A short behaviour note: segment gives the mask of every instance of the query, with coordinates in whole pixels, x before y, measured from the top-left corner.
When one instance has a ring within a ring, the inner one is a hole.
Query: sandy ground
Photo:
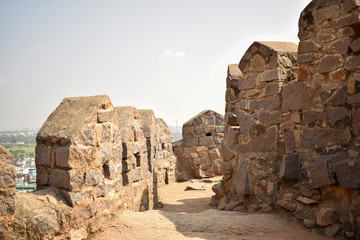
[[[304,240],[308,239],[315,240],[323,240],[328,238],[315,232],[310,232],[298,222],[292,218],[283,218],[276,214],[254,214],[226,211],[219,211],[210,206],[210,198],[213,194],[210,187],[215,183],[203,183],[206,190],[202,191],[183,191],[190,182],[184,183],[173,183],[161,187],[159,191],[160,201],[165,205],[161,209],[142,212],[123,211],[118,213],[107,223],[101,227],[101,231],[90,238],[94,240],[132,240],[136,239],[143,240],[150,240],[154,239],[159,240],[174,240],[191,239],[198,240],[202,239],[215,240],[219,239],[236,240]]]

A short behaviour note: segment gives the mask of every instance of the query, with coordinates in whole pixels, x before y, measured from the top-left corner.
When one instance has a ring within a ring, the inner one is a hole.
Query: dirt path
[[[275,214],[251,214],[236,212],[219,211],[210,206],[211,187],[214,183],[203,183],[206,191],[184,191],[189,182],[185,183],[174,183],[162,187],[159,191],[160,200],[164,205],[163,209],[143,212],[124,211],[118,214],[108,223],[102,226],[102,230],[90,239],[97,240],[132,240],[136,239],[143,240],[150,240],[154,239],[161,240],[199,239],[215,240],[219,239],[236,240],[301,240],[309,239],[314,240],[324,240],[329,238],[309,231],[291,218],[286,220]]]

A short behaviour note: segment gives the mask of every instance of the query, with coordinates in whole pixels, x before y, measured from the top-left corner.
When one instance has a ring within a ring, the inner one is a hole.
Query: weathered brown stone
[[[10,188],[15,187],[15,170],[13,166],[11,165],[9,165],[5,167],[1,167],[0,176],[0,188]]]
[[[312,52],[316,51],[321,48],[321,45],[318,44],[311,40],[306,40],[308,41],[300,41],[299,46],[298,53],[300,54]]]
[[[285,74],[281,68],[277,68],[273,69],[267,70],[262,73],[261,81],[266,81],[281,80],[286,79],[286,75]]]
[[[43,146],[39,145],[35,147],[35,160],[36,164],[41,165],[45,165],[50,166],[50,161],[51,147],[49,146]]]
[[[358,139],[360,138],[360,108],[352,110],[351,117],[352,115],[352,123],[353,129],[355,134]]]
[[[349,48],[351,42],[351,38],[346,38],[344,39],[338,40],[333,43],[330,47],[329,49],[329,53],[335,53],[346,54]]]
[[[293,212],[294,211],[296,210],[296,203],[289,202],[284,200],[278,200],[277,203],[280,207],[281,205],[281,207]]]
[[[102,176],[102,173],[100,169],[91,169],[86,173],[85,180],[85,185],[95,185],[99,184],[100,181]]]
[[[96,207],[95,203],[90,203],[92,204],[88,204],[80,206],[76,209],[76,214],[78,222],[83,222],[85,220],[90,218],[94,216],[96,212]]]
[[[109,122],[113,120],[114,114],[114,110],[109,110],[111,111],[102,111],[98,112],[98,122],[100,123]]]
[[[288,154],[284,156],[282,162],[280,166],[279,177],[279,178],[288,179],[298,180],[300,176],[300,168],[301,164],[300,159],[298,153],[291,153],[293,154]]]
[[[314,189],[307,185],[305,186],[301,186],[300,189],[299,189],[302,195],[307,197],[311,197],[319,192],[315,190]]]
[[[303,222],[305,226],[306,227],[310,229],[314,229],[312,228],[316,227],[316,219],[303,219]]]
[[[259,75],[255,73],[253,74],[249,74],[244,77],[240,78],[238,88],[240,90],[246,89],[250,89],[254,88],[255,85],[258,79]]]
[[[323,129],[319,128],[311,129],[305,128],[300,135],[300,147],[304,149],[309,149],[322,148],[336,144],[341,144],[344,142],[348,142],[351,137],[350,134],[349,130],[347,127],[345,130],[341,130],[332,128],[327,128]]]
[[[316,104],[315,99],[314,90],[305,83],[301,81],[292,81],[284,86],[282,93],[283,102],[282,105],[282,109],[283,111],[294,110],[302,110],[314,108]]]
[[[333,82],[340,82],[345,80],[346,76],[345,72],[341,67],[340,69],[333,71],[329,74],[330,80]]]
[[[75,143],[79,145],[95,146],[95,125],[93,124],[89,124],[84,127],[84,128],[80,133],[75,139]]]
[[[250,100],[249,103],[249,110],[263,110],[272,111],[278,109],[280,104],[279,97],[277,96],[269,96],[271,97],[266,97],[259,100]]]
[[[264,58],[263,58],[258,54],[256,54],[252,59],[250,65],[250,69],[255,71],[260,72],[264,71],[266,68],[266,64]]]
[[[289,130],[291,131],[286,131],[285,136],[285,143],[286,153],[291,153],[295,151],[296,151],[296,144],[295,135],[293,130]]]
[[[355,52],[356,52],[360,51],[360,38],[353,40],[350,45],[350,48]]]
[[[328,117],[329,121],[333,124],[341,120],[345,119],[346,116],[347,118],[348,113],[346,108],[336,108],[332,109],[329,109],[328,112]]]
[[[280,127],[280,129],[288,130],[290,129],[294,129],[295,127],[294,123],[290,121],[286,121],[286,122],[281,123],[279,127]]]
[[[301,81],[309,81],[311,78],[308,68],[305,64],[304,64],[300,66],[298,70],[298,80]]]
[[[349,159],[341,162],[335,165],[335,168],[337,179],[342,186],[346,188],[360,188],[360,162],[355,160]]]
[[[266,83],[265,92],[265,96],[277,95],[279,94],[281,89],[279,83],[277,82],[272,82],[267,84]]]
[[[234,153],[223,143],[221,146],[222,154],[225,161],[227,161],[231,159],[234,155]]]
[[[360,93],[356,94],[355,94],[347,96],[346,102],[349,104],[360,104]]]
[[[73,207],[76,205],[80,204],[83,201],[90,198],[92,195],[92,191],[90,190],[86,190],[88,191],[81,192],[77,192],[61,191],[61,192],[66,199],[69,204]]]
[[[249,177],[248,168],[250,161],[249,159],[242,159],[240,162],[239,168],[238,168],[236,173],[235,174],[236,183],[235,186],[235,191],[239,194],[245,195],[249,195],[252,193],[251,188]]]
[[[82,172],[68,171],[61,170],[57,169],[49,169],[49,184],[52,186],[61,188],[70,189],[71,190],[75,188],[79,188],[83,185],[84,181],[84,175]]]
[[[314,188],[319,188],[325,186],[327,186],[335,183],[334,179],[330,176],[328,168],[328,162],[324,161],[322,162],[315,163],[307,167],[308,176],[310,181],[310,186]]]
[[[204,137],[200,137],[199,140],[199,145],[206,146],[212,145],[214,144],[213,137],[211,136],[206,136]]]
[[[327,28],[338,28],[355,24],[359,22],[359,16],[357,12],[353,12],[343,16],[337,20],[328,22],[324,27]]]
[[[109,143],[111,141],[111,137],[112,133],[111,128],[112,128],[111,124],[107,123],[103,123],[105,124],[102,124],[102,138],[101,142],[104,143]]]
[[[318,202],[317,200],[306,197],[300,196],[297,198],[297,201],[301,202],[307,205],[314,204]]]
[[[270,125],[275,125],[279,124],[282,120],[281,112],[279,111],[275,111],[271,112],[267,111],[261,111],[259,114],[259,121],[264,124],[269,126]]]
[[[337,106],[345,104],[346,100],[347,93],[346,86],[342,86],[334,92],[330,98],[325,102],[329,103],[333,103],[336,107]]]
[[[238,150],[239,154],[253,152],[272,152],[276,151],[276,136],[277,128],[278,127],[274,126],[268,129],[265,133],[257,138],[253,138],[249,143],[245,144],[241,144],[238,146]]]
[[[82,168],[87,166],[91,164],[91,161],[94,161],[92,148],[86,147],[65,146],[63,147],[57,147],[55,151],[55,153],[56,165],[60,167],[69,168]]]
[[[240,129],[240,131],[242,134],[246,134],[250,130],[253,120],[252,121],[252,116],[244,111],[240,110],[236,110],[236,114],[238,121]]]
[[[11,189],[13,190],[3,191],[0,190],[0,216],[2,216],[11,215],[15,213],[16,205],[16,196],[15,189]]]
[[[316,221],[317,225],[321,226],[321,227],[330,225],[336,222],[338,218],[338,214],[336,210],[333,208],[326,207],[321,209],[320,210],[316,215]]]
[[[318,24],[330,18],[336,18],[339,16],[340,12],[340,6],[339,4],[327,6],[323,6],[326,4],[320,4],[324,7],[320,8],[319,8],[313,11],[312,14],[316,23],[318,23]]]
[[[342,66],[343,64],[343,60],[341,55],[334,54],[336,55],[327,55],[323,58],[321,59],[319,64],[317,68],[317,72],[322,73],[327,73],[332,71]]]
[[[345,68],[346,70],[350,71],[354,71],[358,69],[360,69],[360,56],[350,56],[346,59]]]
[[[299,54],[298,57],[298,63],[301,64],[311,62],[314,60],[312,53],[307,53],[309,54]]]

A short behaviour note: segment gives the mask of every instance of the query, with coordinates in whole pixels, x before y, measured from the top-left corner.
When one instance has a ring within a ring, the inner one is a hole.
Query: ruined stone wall
[[[320,227],[329,237],[337,233],[350,237],[360,236],[360,150],[359,133],[360,79],[356,76],[360,74],[359,42],[360,32],[360,2],[353,0],[314,0],[302,12],[299,23],[299,42],[297,62],[295,60],[296,52],[289,44],[256,42],[247,50],[236,70],[236,65],[229,66],[227,85],[225,125],[225,138],[222,147],[225,162],[223,182],[213,187],[217,194],[212,201],[221,209],[240,209],[270,211],[274,209],[286,209],[310,228]]]
[[[178,158],[177,174],[177,178],[179,181],[188,180],[194,177],[198,178],[215,176],[216,175],[222,175],[223,171],[222,167],[223,163],[220,146],[223,141],[224,123],[223,116],[211,110],[205,110],[189,120],[184,124],[182,129],[183,135],[183,140],[176,143],[174,147],[174,151]]]
[[[62,239],[66,237],[72,239],[85,239],[91,231],[96,231],[97,222],[106,220],[112,213],[119,209],[128,209],[136,211],[143,211],[155,208],[158,201],[157,189],[163,183],[174,181],[176,158],[172,150],[172,138],[171,133],[166,124],[160,119],[156,119],[152,110],[138,110],[133,107],[113,107],[108,96],[95,96],[92,97],[65,98],[43,125],[37,136],[36,156],[37,176],[37,192],[28,194],[24,193],[19,194],[14,220],[7,229],[0,230],[7,239],[25,239],[29,237],[33,239]],[[15,210],[7,206],[8,211]],[[0,170],[0,174],[8,173]],[[11,179],[14,183],[15,176]]]
[[[10,152],[7,151],[4,147],[0,146],[0,224],[0,238],[4,239],[4,237],[1,233],[1,229],[7,227],[6,225],[12,221],[15,210],[16,199],[15,188],[15,170],[13,164],[13,158]]]

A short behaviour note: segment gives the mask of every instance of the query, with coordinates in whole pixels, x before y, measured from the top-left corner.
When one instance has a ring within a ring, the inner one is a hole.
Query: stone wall
[[[174,182],[176,158],[172,150],[172,136],[166,124],[160,119],[155,118],[154,113],[150,110],[138,110],[133,107],[114,107],[108,96],[65,98],[43,125],[37,136],[36,156],[37,176],[37,187],[39,191],[29,194],[21,193],[18,197],[18,204],[13,222],[7,231],[0,229],[8,239],[24,238],[29,237],[36,239],[51,239],[55,238],[85,239],[91,231],[96,231],[96,225],[99,221],[103,221],[118,209],[128,209],[136,211],[142,211],[153,209],[158,202],[157,188],[163,183]]]
[[[238,66],[230,65],[228,70],[225,123],[225,137],[222,149],[225,162],[223,182],[213,187],[217,195],[213,197],[213,203],[217,204],[219,209],[246,209],[250,211],[261,210],[267,212],[277,209],[286,209],[310,228],[319,227],[329,236],[339,233],[349,237],[360,236],[360,136],[359,132],[360,90],[360,60],[359,56],[360,19],[360,2],[353,0],[313,0],[302,13],[299,22],[299,43],[297,60],[295,46],[287,43],[275,43],[255,42],[244,55]]]
[[[184,124],[182,129],[183,135],[183,139],[174,145],[174,151],[178,158],[177,172],[177,179],[180,181],[188,180],[194,177],[198,178],[209,177],[217,175],[222,175],[223,171],[222,167],[223,163],[220,146],[223,141],[224,123],[223,116],[211,110],[205,110],[189,120]]]
[[[0,146],[0,193],[0,228],[6,228],[8,223],[12,221],[15,210],[16,199],[15,188],[15,170],[13,164],[13,158],[10,152],[7,151],[4,147]],[[0,232],[0,238],[4,239],[4,237]]]

